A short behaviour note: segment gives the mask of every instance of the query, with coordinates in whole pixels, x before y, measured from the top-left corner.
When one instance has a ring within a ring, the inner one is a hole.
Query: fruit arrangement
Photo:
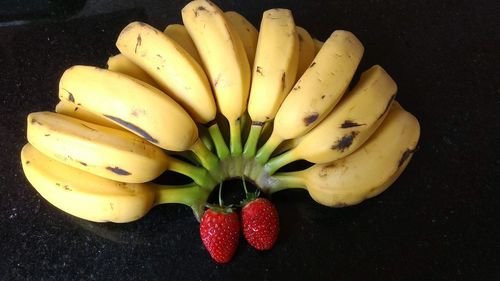
[[[273,9],[264,11],[259,31],[241,15],[232,11],[224,12],[209,0],[194,0],[181,9],[183,24],[168,25],[163,32],[141,22],[129,23],[115,41],[119,54],[108,59],[108,69],[79,65],[66,69],[59,82],[59,101],[54,112],[35,112],[27,115],[27,142],[21,152],[22,167],[28,180],[42,197],[58,208],[70,214],[90,221],[124,223],[139,219],[157,204],[178,203],[191,207],[200,224],[201,239],[215,262],[228,262],[234,254],[241,234],[256,250],[272,249],[279,232],[278,212],[266,195],[290,188],[304,188],[317,203],[332,207],[342,207],[357,204],[382,192],[395,181],[406,167],[416,148],[420,133],[419,122],[395,100],[397,85],[381,66],[376,65],[363,72],[353,89],[348,89],[365,50],[361,42],[349,31],[336,30],[324,43],[315,39],[303,28],[296,26],[290,9]],[[246,192],[247,198],[238,206],[224,206],[219,187],[219,204],[206,204],[209,196],[225,179],[240,178],[251,182],[259,189],[257,193]],[[185,185],[162,185],[152,182],[167,170],[188,176],[193,182]],[[284,172],[279,169],[297,160],[306,160],[313,165],[302,170]]]

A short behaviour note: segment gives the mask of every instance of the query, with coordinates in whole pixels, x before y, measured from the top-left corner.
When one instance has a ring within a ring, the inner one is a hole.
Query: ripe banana
[[[198,218],[203,212],[204,205],[209,194],[207,190],[195,185],[185,186],[161,186],[150,183],[146,184],[126,183],[106,179],[63,164],[41,153],[30,144],[26,144],[21,151],[21,158],[23,170],[28,180],[37,191],[50,203],[60,209],[74,216],[96,222],[110,222],[122,223],[134,221],[142,217],[155,205],[166,203],[180,203],[190,206]]]
[[[116,46],[126,57],[146,71],[158,84],[163,91],[164,91],[187,110],[196,122],[204,124],[211,121],[215,118],[216,111],[215,102],[206,76],[202,68],[191,55],[176,42],[165,34],[146,24],[141,22],[133,22],[126,26],[122,31],[117,39]]]
[[[313,40],[308,31],[298,25],[296,28],[298,36],[299,42],[299,58],[297,74],[297,78],[300,78],[305,71],[309,66],[313,60],[316,54],[315,49],[315,44]]]
[[[169,37],[175,41],[195,59],[200,66],[202,63],[201,59],[197,50],[189,34],[184,26],[180,24],[170,24],[165,28],[164,33]]]
[[[240,14],[234,11],[228,11],[223,14],[232,26],[239,36],[244,46],[249,63],[250,67],[253,65],[257,46],[258,36],[258,30],[244,17]]]
[[[182,16],[183,22],[191,37],[202,59],[204,67],[207,73],[216,97],[218,108],[222,114],[229,122],[231,139],[230,144],[232,156],[237,156],[241,154],[241,130],[240,118],[246,109],[250,83],[250,69],[249,64],[243,44],[239,36],[232,26],[226,19],[222,11],[214,4],[207,0],[195,0],[187,4],[182,10]]]
[[[315,50],[315,54],[317,54],[320,50],[324,44],[325,43],[315,38],[313,38]]]
[[[347,31],[338,30],[332,33],[309,67],[295,85],[280,107],[275,117],[273,133],[267,142],[259,151],[256,158],[258,162],[265,163],[273,151],[283,140],[301,137],[315,126],[330,112],[340,99],[346,90],[352,78],[361,59],[364,49],[361,43],[353,34]]]
[[[57,104],[55,108],[55,112],[68,116],[85,121],[107,127],[121,130],[125,130],[122,127],[114,123],[108,119],[99,115],[97,115],[84,108],[66,100],[60,100],[58,104]]]
[[[335,108],[323,121],[301,138],[300,143],[294,148],[270,160],[266,165],[270,175],[281,167],[296,160],[303,159],[313,163],[324,163],[331,162],[350,154],[361,146],[367,140],[383,121],[391,106],[397,91],[397,85],[382,67],[375,65],[361,75],[360,79],[355,87]]]
[[[214,184],[206,170],[188,164],[167,155],[160,148],[129,132],[101,126],[60,114],[49,112],[36,112],[28,115],[27,130],[28,141],[41,152],[48,156],[68,165],[108,179],[132,183],[140,183],[150,181],[156,178],[168,169],[193,177],[198,184],[211,188]]]
[[[263,13],[254,64],[250,95],[248,105],[248,112],[252,121],[250,136],[247,141],[244,153],[247,158],[253,157],[261,130],[264,123],[273,119],[281,104],[289,92],[295,82],[299,57],[299,41],[295,25],[291,11],[286,9],[271,9]]]
[[[313,199],[319,203],[327,206],[340,207],[357,204],[366,199],[378,195],[390,186],[399,176],[408,164],[417,145],[420,133],[420,128],[417,119],[395,102],[391,108],[387,116],[380,127],[362,147],[346,157],[326,164],[317,164],[303,171],[276,174],[277,183],[269,191],[275,192],[288,187],[306,188]]]
[[[117,54],[117,55],[110,57],[107,62],[107,66],[108,70],[128,75],[132,77],[147,83],[155,87],[158,87],[157,83],[142,69],[131,61],[126,57],[122,54]]]
[[[189,150],[198,139],[198,133],[196,125],[187,112],[171,98],[159,90],[141,81],[122,74],[90,66],[73,66],[64,72],[59,85],[59,91],[60,99],[69,101],[87,109],[95,114],[103,116],[121,126],[142,137],[150,142],[168,150],[177,151]]]

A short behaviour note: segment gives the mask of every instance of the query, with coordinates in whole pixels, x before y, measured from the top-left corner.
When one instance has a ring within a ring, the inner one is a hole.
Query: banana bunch
[[[304,188],[316,202],[327,206],[338,207],[352,205],[379,194],[392,184],[404,170],[416,149],[420,132],[418,120],[395,100],[398,85],[379,64],[365,70],[353,88],[349,87],[364,53],[364,46],[353,33],[342,30],[334,31],[324,43],[316,39],[304,28],[296,25],[291,11],[287,9],[271,9],[263,12],[259,30],[236,11],[225,12],[208,0],[194,0],[181,10],[183,24],[170,24],[162,31],[142,22],[132,22],[122,30],[115,43],[120,53],[109,58],[106,68],[81,65],[72,66],[63,73],[59,83],[59,101],[54,111],[32,112],[27,117],[27,143],[21,151],[22,167],[28,180],[43,198],[58,208],[74,216],[93,221],[129,222],[141,218],[155,205],[167,203],[177,203],[189,206],[199,220],[207,200],[214,187],[227,179],[243,176],[255,183],[263,192],[272,193],[289,188]],[[152,182],[167,170],[182,174],[192,179],[192,183],[184,185],[160,185]],[[313,165],[302,170],[281,172],[281,167],[298,160],[306,160]]]

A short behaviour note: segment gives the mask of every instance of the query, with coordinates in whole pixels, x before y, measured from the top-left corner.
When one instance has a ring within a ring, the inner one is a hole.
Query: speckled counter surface
[[[239,11],[258,26],[261,13],[269,7],[286,7],[293,10],[296,22],[323,40],[335,29],[349,29],[364,43],[366,50],[360,70],[375,64],[381,64],[398,83],[399,91],[397,99],[421,120],[422,134],[419,149],[409,166],[396,183],[385,193],[358,206],[341,209],[332,209],[315,204],[304,191],[284,191],[273,196],[281,216],[281,234],[275,249],[259,254],[243,242],[233,261],[227,265],[217,265],[212,262],[200,241],[196,222],[188,208],[173,205],[156,207],[142,220],[127,224],[97,224],[74,218],[59,211],[42,199],[23,177],[18,153],[26,141],[25,116],[32,111],[50,110],[56,105],[58,80],[64,69],[76,64],[104,66],[108,56],[117,52],[113,44],[120,30],[131,20],[143,20],[161,28],[169,23],[180,22],[180,10],[186,1],[171,1],[167,4],[145,1],[146,9],[124,5],[102,5],[95,9],[86,5],[86,12],[72,18],[0,26],[0,154],[0,280],[313,280],[462,280],[499,280],[499,232],[493,227],[500,219],[498,201],[500,158],[498,146],[499,141],[500,83],[499,61],[498,4],[494,1],[312,1],[264,1],[257,3],[238,1],[216,1],[223,9]]]

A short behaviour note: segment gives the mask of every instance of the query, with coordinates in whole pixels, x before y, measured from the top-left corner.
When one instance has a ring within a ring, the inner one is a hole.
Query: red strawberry
[[[213,208],[206,210],[200,222],[200,235],[203,243],[213,259],[219,263],[226,263],[230,261],[237,249],[239,241],[240,229],[240,221],[237,213],[230,208],[218,207],[213,207]]]
[[[272,248],[278,238],[279,230],[279,216],[276,208],[268,199],[262,198],[258,198],[251,201],[242,208],[241,215],[243,234],[249,244],[258,250],[267,250]]]

